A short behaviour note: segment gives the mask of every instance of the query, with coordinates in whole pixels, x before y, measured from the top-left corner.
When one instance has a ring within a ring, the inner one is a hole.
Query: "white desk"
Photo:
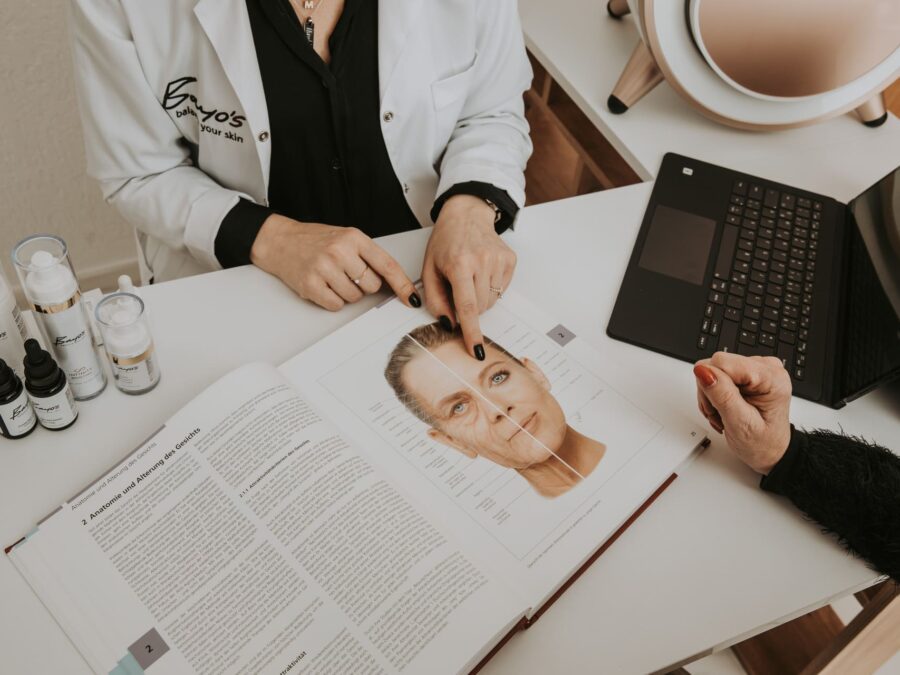
[[[877,178],[886,175],[900,163],[900,122],[892,115],[881,128],[866,128],[855,116],[845,115],[817,125],[778,132],[744,132],[713,123],[691,107],[664,81],[623,115],[613,115],[605,104],[639,37],[631,14],[617,21],[607,15],[606,0],[519,0],[519,8],[528,48],[638,175],[647,181],[655,176],[665,152],[675,152],[834,197],[845,203]]]
[[[875,582],[877,576],[783,502],[759,491],[757,477],[731,458],[719,438],[532,628],[514,638],[487,667],[485,673],[603,672],[630,673],[654,671],[726,645]],[[99,399],[81,405],[81,418],[72,429],[56,434],[40,429],[23,441],[0,443],[0,542],[11,543],[47,513],[125,455],[170,415],[223,373],[247,361],[259,359],[278,364],[376,303],[375,298],[332,315],[296,299],[278,282],[253,268],[242,268],[154,286],[144,290],[162,364],[163,379],[155,391],[140,397],[124,396],[111,386]],[[513,286],[556,314],[567,326],[622,363],[631,364],[634,379],[651,399],[676,407],[686,415],[697,415],[689,365],[607,339],[604,329],[651,187],[640,185],[526,209],[510,242],[518,252],[520,269]],[[84,663],[5,557],[0,562],[0,646],[4,673],[88,673]],[[870,395],[837,413],[799,400],[794,405],[794,419],[799,425],[837,427],[883,440],[900,438],[900,392],[897,388]],[[382,240],[412,276],[417,275],[428,232],[412,232]]]

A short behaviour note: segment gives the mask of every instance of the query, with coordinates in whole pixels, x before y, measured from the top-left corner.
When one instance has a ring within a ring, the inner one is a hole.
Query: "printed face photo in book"
[[[486,359],[480,362],[468,354],[459,330],[447,332],[437,322],[420,326],[403,337],[392,351],[385,372],[385,377],[399,399],[410,412],[429,426],[428,434],[432,439],[458,451],[471,459],[481,457],[518,472],[543,497],[554,497],[564,494],[589,475],[598,466],[606,451],[606,445],[578,432],[568,424],[563,410],[551,392],[550,382],[538,366],[527,358],[520,359],[486,336],[484,342]]]

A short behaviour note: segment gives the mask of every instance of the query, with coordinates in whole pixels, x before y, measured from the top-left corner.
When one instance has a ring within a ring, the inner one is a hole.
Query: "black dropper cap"
[[[34,339],[27,339],[24,344],[26,353],[24,361],[25,378],[29,391],[36,394],[52,395],[53,389],[57,388],[64,376],[50,354],[41,348],[38,342]]]
[[[4,399],[11,394],[13,394],[20,390],[20,381],[14,371],[10,368],[6,362],[0,359],[0,400]]]

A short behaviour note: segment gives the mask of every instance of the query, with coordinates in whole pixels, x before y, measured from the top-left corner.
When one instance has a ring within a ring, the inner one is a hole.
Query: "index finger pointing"
[[[478,319],[478,303],[474,280],[474,276],[456,276],[449,280],[452,288],[453,302],[458,321],[462,332],[467,351],[478,359],[483,361],[485,357],[483,341]]]
[[[413,283],[396,260],[370,239],[361,247],[359,254],[368,265],[380,276],[384,279],[400,299],[409,306],[420,307],[421,301]]]

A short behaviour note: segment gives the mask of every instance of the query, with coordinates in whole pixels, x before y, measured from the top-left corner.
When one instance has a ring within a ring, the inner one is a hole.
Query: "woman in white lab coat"
[[[72,0],[71,7],[75,76],[84,127],[89,173],[99,180],[104,196],[135,226],[147,271],[156,281],[250,262],[280,278],[301,296],[333,310],[378,290],[383,280],[405,301],[416,307],[422,302],[403,270],[370,237],[434,223],[421,275],[428,309],[448,325],[460,322],[469,352],[482,359],[484,354],[477,316],[497,300],[512,278],[516,257],[497,234],[511,223],[524,200],[524,168],[531,151],[521,96],[532,80],[514,0]]]

